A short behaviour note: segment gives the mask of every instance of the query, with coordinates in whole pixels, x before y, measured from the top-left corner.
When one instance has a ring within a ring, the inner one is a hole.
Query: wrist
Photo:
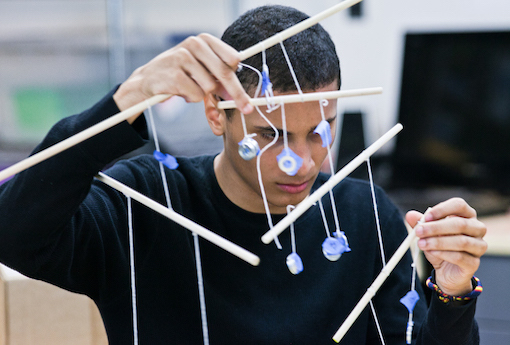
[[[140,90],[140,88],[135,81],[130,78],[120,85],[116,92],[114,93],[113,98],[118,107],[121,112],[143,101],[147,98]],[[143,113],[141,112],[126,120],[131,124]]]
[[[435,291],[439,299],[440,300],[445,303],[454,302],[463,302],[468,301],[480,295],[483,290],[482,284],[478,278],[473,276],[470,282],[470,286],[462,289],[454,290],[460,292],[453,292],[450,290],[443,291],[440,287],[435,280],[435,271],[433,271],[431,277],[427,278],[426,284],[431,290]]]

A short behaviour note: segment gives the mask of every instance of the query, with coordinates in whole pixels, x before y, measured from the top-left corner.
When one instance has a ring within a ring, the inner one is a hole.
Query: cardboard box
[[[102,321],[96,306],[88,297],[69,292],[41,281],[30,279],[0,264],[0,345],[97,345],[108,344]]]

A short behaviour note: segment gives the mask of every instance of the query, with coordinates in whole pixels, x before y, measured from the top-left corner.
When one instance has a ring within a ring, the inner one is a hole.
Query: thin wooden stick
[[[267,49],[308,28],[316,24],[322,20],[338,12],[348,8],[362,1],[363,0],[346,0],[321,12],[278,33],[240,52],[241,61],[242,61]]]
[[[156,95],[145,101],[139,103],[129,108],[90,127],[85,130],[74,135],[58,143],[23,160],[1,171],[0,172],[0,181],[4,180],[37,164],[65,150],[82,142],[99,133],[104,131],[139,113],[143,112],[147,107],[158,103],[170,97],[170,95]]]
[[[250,98],[250,103],[255,106],[260,106],[268,104],[268,102],[272,102],[275,104],[282,104],[315,101],[326,99],[335,99],[339,98],[361,96],[368,95],[381,94],[383,90],[381,87],[375,87],[371,88],[366,88],[349,90],[339,91],[317,92],[298,94],[275,96],[268,99],[264,97],[258,98]],[[218,102],[218,109],[231,109],[236,107],[235,102],[233,101],[222,101]]]
[[[416,237],[415,226],[395,252],[391,258],[366,292],[333,337],[333,338],[338,344],[359,316],[366,306],[375,295],[379,289],[406,253]],[[425,212],[418,224],[424,221],[426,212]]]
[[[187,218],[140,193],[105,174],[100,172],[95,178],[100,181],[119,191],[155,211],[184,227],[223,249],[238,257],[256,267],[260,262],[259,257],[243,248],[231,242],[211,231],[201,226]]]
[[[89,128],[44,150],[13,165],[1,171],[0,172],[0,181],[4,180],[33,166],[97,134],[145,110],[150,105],[154,105],[172,96],[163,94],[154,96],[131,107]],[[361,1],[362,0],[347,0],[338,4],[279,33],[240,52],[241,61],[260,52],[316,24],[322,20]]]
[[[263,243],[268,244],[276,237],[294,222],[305,212],[335,186],[351,173],[398,133],[402,130],[403,126],[401,124],[397,124],[371,145],[362,152],[334,175],[318,189],[308,197],[298,204],[294,210],[286,216],[271,229],[264,234],[261,239]]]

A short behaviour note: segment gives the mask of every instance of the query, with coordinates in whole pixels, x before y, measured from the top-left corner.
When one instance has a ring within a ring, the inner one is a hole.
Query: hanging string
[[[199,291],[199,297],[201,314],[202,324],[203,337],[204,345],[209,345],[209,337],[207,317],[206,309],[205,294],[204,286],[202,269],[199,242],[199,238],[197,234],[193,233],[194,244],[196,260],[196,266],[197,276]]]
[[[330,189],[329,192],[332,208],[336,230],[336,231],[339,235],[340,231],[340,225],[339,218],[337,212],[336,204],[332,189]],[[332,143],[326,143],[327,153],[331,174],[332,177],[334,173],[334,168],[333,161],[331,153],[330,144]],[[326,100],[321,100],[319,102],[322,120],[326,122],[324,110],[324,107],[328,105],[330,103]]]
[[[386,266],[386,261],[384,251],[383,241],[378,212],[378,208],[376,198],[375,189],[370,162],[369,158],[366,159],[367,164],[370,186],[372,199],[373,203],[373,207],[376,221],[376,224],[381,257],[383,268]],[[375,320],[379,336],[383,345],[385,344],[384,341],[382,331],[380,327],[377,315],[374,308],[372,300],[370,300],[371,309]]]
[[[331,237],[331,236],[324,209],[321,198],[318,201],[321,214],[321,217],[323,221],[324,226],[326,231],[327,237]]]
[[[290,223],[291,244],[292,252],[288,255],[286,259],[286,263],[288,268],[291,273],[297,275],[303,271],[303,264],[301,259],[297,253],[296,246],[294,223]],[[296,207],[292,205],[287,205],[286,209],[288,214]]]
[[[151,106],[147,102],[148,108],[147,106],[149,122],[151,126],[151,131],[153,136],[153,140],[155,145],[155,149],[159,152],[161,152],[155,124]],[[168,187],[164,165],[162,162],[159,162],[160,173],[162,178],[162,182],[164,190],[165,198],[168,208],[172,209],[172,206]]]
[[[209,336],[207,318],[206,310],[205,293],[203,280],[203,276],[200,252],[198,234],[193,233],[196,263],[197,281],[199,293],[200,309],[201,313],[202,327],[204,345],[209,345]],[[159,161],[159,165],[167,204],[168,208],[172,209],[172,207],[166,175],[163,163]],[[155,125],[154,118],[152,112],[152,108],[149,104],[148,109],[148,115],[156,150],[160,153],[160,148]]]
[[[262,198],[268,224],[270,229],[272,229],[274,225],[272,219],[262,178],[261,169],[261,158],[262,154],[266,151],[278,141],[279,137],[279,133],[277,129],[267,117],[266,117],[258,106],[254,106],[256,110],[259,114],[272,129],[274,131],[275,135],[274,139],[268,144],[262,148],[257,156],[256,165],[258,182],[261,193]],[[248,68],[252,70],[259,75],[259,82],[257,88],[255,92],[254,98],[258,96],[262,86],[262,74],[255,68],[247,64],[241,63],[240,65]],[[274,240],[276,247],[281,250],[283,248],[277,236]]]
[[[131,288],[132,298],[132,309],[133,325],[133,329],[134,345],[138,345],[138,333],[137,310],[136,283],[135,276],[134,244],[133,228],[132,209],[132,202],[131,197],[126,195],[127,201],[128,224],[129,242],[130,269]]]
[[[380,339],[382,344],[385,345],[385,343],[380,325],[375,309],[374,305],[372,300],[369,301],[372,313],[374,317],[374,319],[378,333]]]
[[[302,95],[303,93],[300,86],[298,81],[294,70],[289,57],[282,41],[279,42],[285,58],[296,87],[299,94]]]
[[[413,256],[411,290],[399,301],[409,310],[409,314],[406,331],[406,344],[411,344],[412,340],[412,333],[414,325],[413,317],[413,313],[414,307],[416,303],[419,299],[419,295],[416,291],[417,264],[418,254],[419,256],[419,250],[418,245],[416,240]]]
[[[370,164],[370,160],[369,158],[366,160],[367,164],[369,177],[371,192],[376,223],[378,237],[380,249],[380,251],[383,267],[385,267],[386,263],[385,255],[384,250],[382,235],[379,218],[378,209],[376,198],[374,183],[373,179],[371,166]]]

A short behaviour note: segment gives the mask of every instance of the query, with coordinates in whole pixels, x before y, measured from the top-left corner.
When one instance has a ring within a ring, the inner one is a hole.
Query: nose
[[[313,158],[312,149],[309,143],[295,143],[294,147],[291,147],[296,154],[302,158],[303,162],[296,175],[297,176],[307,176],[311,170],[315,168],[316,164]]]

